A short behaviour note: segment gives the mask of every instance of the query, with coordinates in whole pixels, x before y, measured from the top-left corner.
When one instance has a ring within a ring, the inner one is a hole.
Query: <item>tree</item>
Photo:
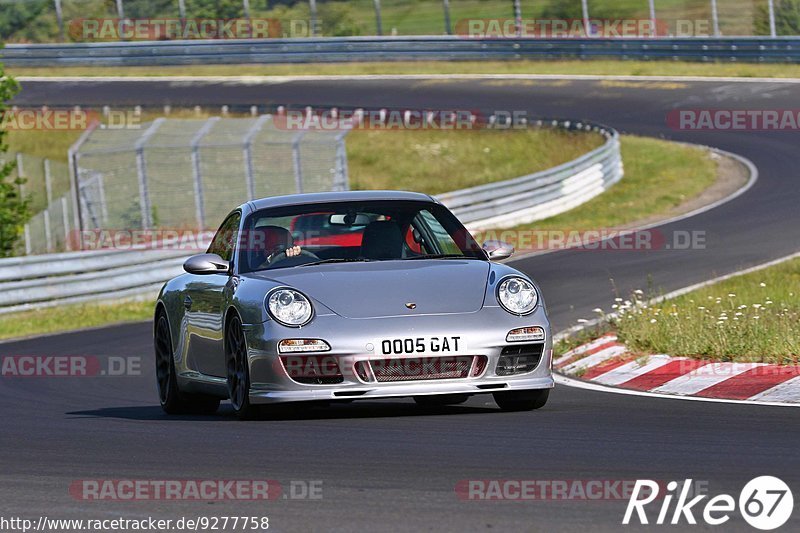
[[[14,161],[7,161],[0,166],[0,257],[6,257],[11,255],[17,242],[22,234],[24,224],[30,215],[29,208],[29,199],[21,197],[20,186],[24,180],[17,178],[11,181],[9,178],[14,167]],[[19,87],[15,80],[5,74],[2,64],[0,64],[0,117],[4,114],[7,108],[6,103],[18,92]],[[6,131],[0,128],[0,156],[6,153],[8,148],[5,142]]]

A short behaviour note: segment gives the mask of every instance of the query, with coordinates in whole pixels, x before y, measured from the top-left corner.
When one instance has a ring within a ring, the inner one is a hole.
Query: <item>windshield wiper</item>
[[[472,257],[459,254],[426,254],[418,256],[408,257],[407,256],[406,260],[434,259],[476,259]]]
[[[336,263],[355,262],[368,262],[371,260],[364,258],[328,258],[330,259],[321,260],[303,264],[299,266],[303,267],[324,264]]]

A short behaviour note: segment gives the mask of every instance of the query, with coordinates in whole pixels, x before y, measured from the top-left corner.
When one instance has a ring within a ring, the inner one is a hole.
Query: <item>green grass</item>
[[[81,135],[82,131],[62,130],[10,130],[6,138],[9,148],[7,153],[14,153],[18,152],[28,155],[32,155],[58,161],[66,162],[68,149]]]
[[[575,133],[549,129],[532,130],[392,131],[352,131],[346,138],[349,171],[352,189],[394,189],[420,191],[430,194],[437,194],[500,180],[509,179],[552,167],[573,159],[601,145],[604,139],[598,134]]]
[[[8,74],[15,76],[78,76],[82,77],[105,76],[295,76],[325,75],[426,74],[501,74],[587,75],[646,76],[757,77],[800,78],[800,64],[716,63],[669,61],[563,60],[517,60],[513,61],[447,61],[324,63],[295,65],[291,64],[192,65],[180,66],[146,67],[6,67]]]
[[[716,176],[716,164],[704,149],[651,138],[623,135],[620,140],[625,173],[623,179],[603,194],[565,213],[516,228],[522,230],[583,230],[605,228],[619,228],[651,216],[665,215],[685,201],[698,195],[715,182]]]
[[[56,307],[32,311],[0,315],[0,339],[16,338],[42,334],[61,332],[84,328],[144,320],[152,318],[154,306],[152,301],[131,301],[122,303],[108,304],[80,304]]]
[[[384,35],[435,35],[445,33],[445,18],[442,0],[381,0],[382,23]],[[322,36],[373,35],[377,32],[373,0],[319,1],[317,6]],[[0,29],[8,28],[1,37],[10,42],[54,42],[59,37],[52,2],[24,25],[26,11],[13,0],[0,0],[7,13],[0,14]],[[763,30],[764,0],[718,0],[720,28],[724,35],[749,35]],[[450,22],[454,30],[461,19],[490,18],[510,19],[514,17],[512,1],[507,0],[450,0]],[[265,1],[250,1],[251,15],[255,18],[279,19],[282,23],[281,36],[307,37],[306,23],[300,31],[290,31],[290,21],[309,21],[308,2],[298,0],[289,5],[275,5],[271,10]],[[656,5],[656,19],[674,24],[675,19],[711,21],[710,0],[657,0]],[[575,0],[523,0],[521,4],[523,19],[577,19],[581,17],[580,1]],[[619,19],[649,19],[648,3],[643,0],[589,0],[588,5],[592,18]],[[77,28],[72,28],[69,21],[81,18],[114,17],[113,2],[97,0],[63,2],[64,19],[67,23],[68,39],[83,40]],[[127,2],[126,15],[133,18],[174,18],[178,16],[177,2]],[[229,18],[242,17],[241,2],[198,5],[190,1],[186,5],[188,18]],[[758,10],[762,10],[760,28],[755,23]]]
[[[635,352],[649,354],[658,353],[721,361],[764,362],[782,364],[796,364],[800,355],[800,330],[797,326],[800,316],[800,258],[766,269],[736,277],[659,304],[648,306],[642,303],[641,296],[634,295],[626,302],[617,302],[621,316],[610,325],[617,330],[619,339]]]

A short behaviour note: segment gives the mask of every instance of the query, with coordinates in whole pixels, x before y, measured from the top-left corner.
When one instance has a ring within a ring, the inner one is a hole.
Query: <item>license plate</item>
[[[377,353],[383,355],[406,355],[423,354],[428,355],[465,353],[467,350],[466,340],[460,336],[431,336],[429,337],[409,337],[380,340],[375,344]]]

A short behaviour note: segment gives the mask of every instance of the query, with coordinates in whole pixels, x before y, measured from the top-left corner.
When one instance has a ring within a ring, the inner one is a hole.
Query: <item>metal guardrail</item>
[[[74,252],[0,259],[0,314],[64,304],[155,295],[165,281],[183,272],[182,263],[189,254],[186,250],[174,249],[145,250]],[[544,218],[570,209],[601,193],[623,176],[618,133],[602,125],[571,121],[537,121],[536,125],[558,127],[574,130],[594,131],[605,136],[606,140],[602,146],[572,161],[544,171],[521,177],[444,194],[437,197],[446,205],[472,230],[494,227],[507,227]]]
[[[540,220],[568,210],[600,194],[622,178],[623,172],[619,136],[616,131],[601,125],[567,121],[560,125],[568,129],[590,130],[601,134],[607,139],[603,145],[577,159],[547,170],[505,181],[487,184],[440,195],[439,200],[452,210],[470,230],[515,226]]]
[[[54,44],[10,44],[0,51],[0,61],[9,66],[140,66],[206,64],[336,62],[400,60],[486,60],[549,59],[563,57],[586,59],[605,58],[647,60],[730,61],[759,62],[800,62],[800,37],[748,37],[614,38],[572,38],[550,39],[528,38],[474,38],[454,36],[425,36],[421,37],[342,37],[286,39],[167,41]]]
[[[154,295],[165,281],[183,272],[182,265],[187,255],[185,250],[140,250],[77,252],[0,259],[0,314],[86,301],[112,300],[141,295]]]

